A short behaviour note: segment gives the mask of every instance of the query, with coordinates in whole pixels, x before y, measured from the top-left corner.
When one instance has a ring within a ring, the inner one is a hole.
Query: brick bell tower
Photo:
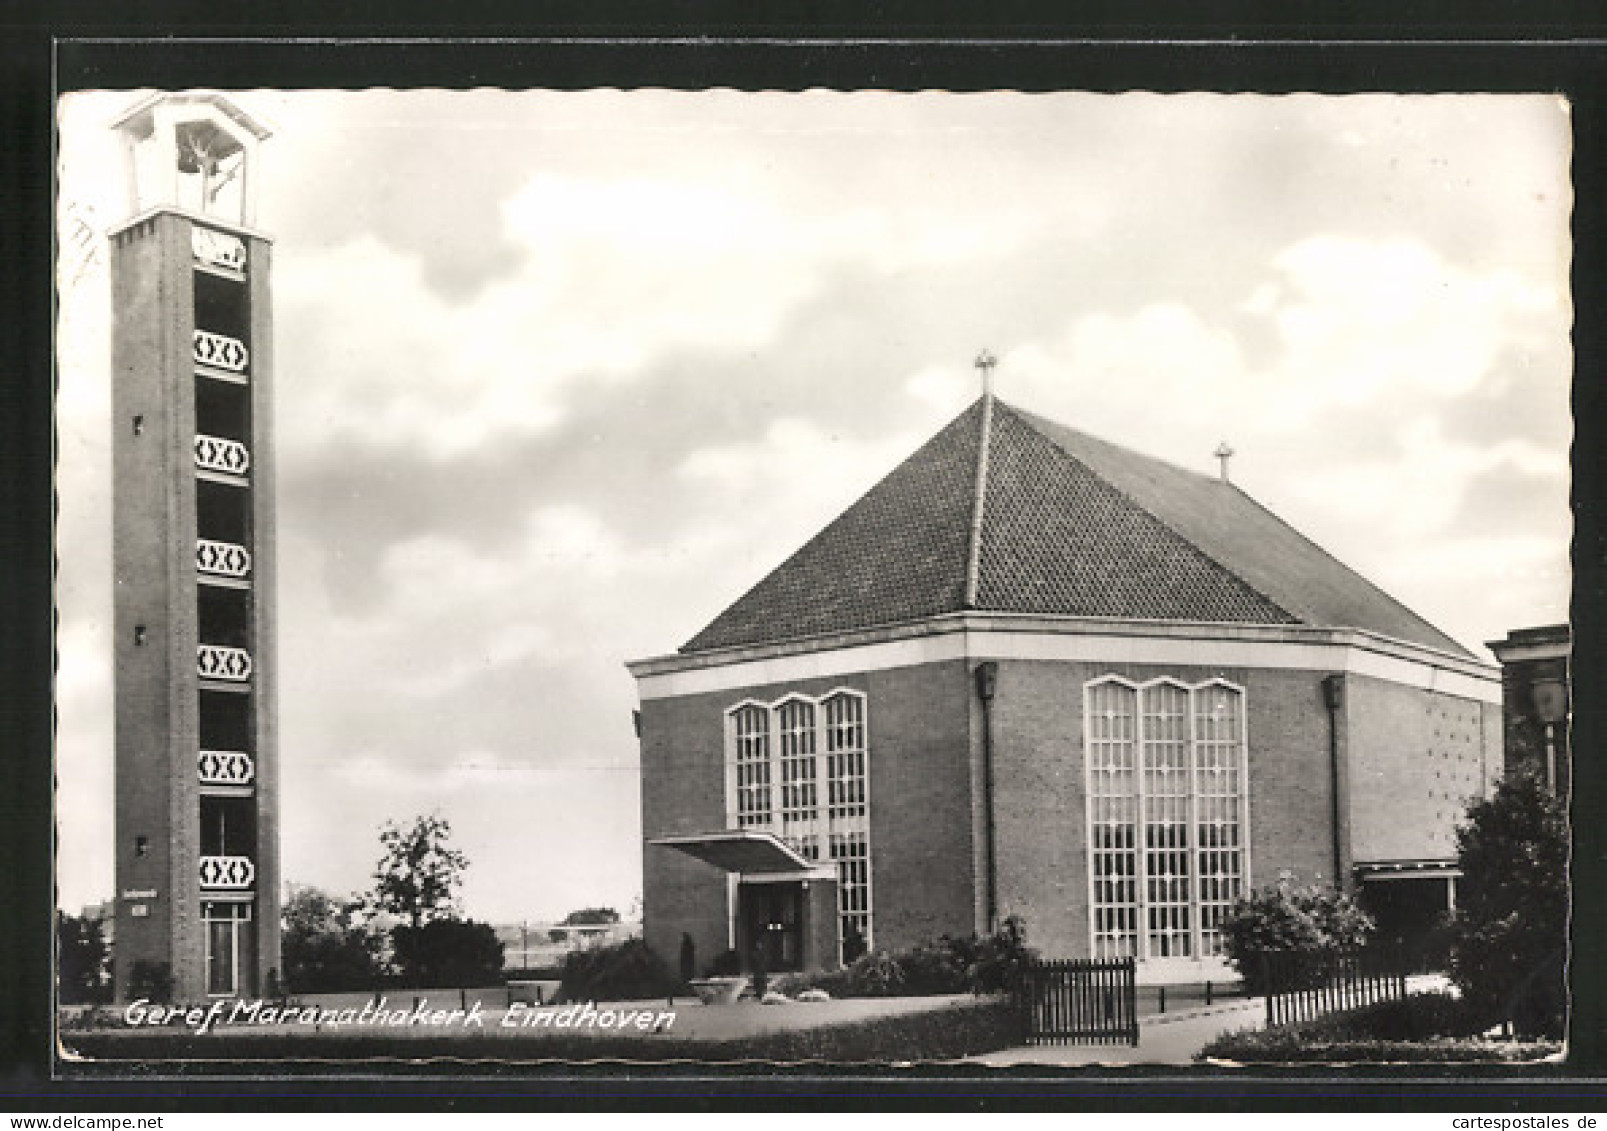
[[[112,125],[125,144],[129,218],[111,231],[116,723],[116,901],[114,973],[118,1001],[143,997],[195,1003],[209,996],[255,996],[274,991],[280,965],[276,723],[272,389],[271,240],[252,228],[259,145],[270,131],[221,93],[160,94],[135,105]]]

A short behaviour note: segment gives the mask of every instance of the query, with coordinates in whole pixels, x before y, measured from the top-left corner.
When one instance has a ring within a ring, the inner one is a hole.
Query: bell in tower
[[[248,227],[255,223],[254,177],[259,143],[271,135],[268,127],[216,91],[158,95],[134,106],[114,123],[125,145],[127,202],[129,216],[140,216],[154,209],[167,208],[215,219],[233,226]]]

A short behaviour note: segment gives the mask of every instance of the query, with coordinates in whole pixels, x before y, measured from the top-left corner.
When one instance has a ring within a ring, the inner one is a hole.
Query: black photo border
[[[769,1107],[929,1104],[958,1108],[1050,1103],[1089,1109],[1345,1106],[1350,1109],[1589,1110],[1603,1098],[1602,872],[1607,853],[1600,821],[1607,706],[1601,692],[1607,559],[1602,513],[1603,281],[1607,273],[1607,21],[1587,25],[1576,12],[1530,7],[1521,26],[1492,3],[1441,17],[1429,5],[1395,4],[1390,22],[1313,23],[1311,6],[1160,22],[1139,20],[1131,4],[1096,5],[1076,26],[1056,25],[1034,10],[991,9],[987,26],[929,7],[914,15],[881,5],[838,19],[824,6],[803,6],[811,20],[772,6],[700,9],[703,19],[648,22],[597,4],[575,6],[574,18],[517,27],[506,4],[460,4],[449,18],[421,3],[388,4],[382,21],[360,3],[330,3],[297,17],[281,4],[249,25],[220,18],[221,5],[160,4],[136,19],[72,6],[3,28],[0,193],[4,201],[6,366],[0,387],[0,705],[0,860],[0,986],[0,1108],[181,1108],[261,1102],[287,1109],[460,1107],[517,1098],[560,1107],[626,1104]],[[1147,1070],[979,1071],[951,1066],[880,1071],[623,1067],[378,1074],[365,1067],[329,1075],[240,1065],[227,1075],[179,1076],[158,1064],[64,1074],[51,1049],[53,549],[52,181],[54,96],[72,89],[149,87],[254,88],[472,87],[991,90],[1315,92],[1558,92],[1570,99],[1574,128],[1574,591],[1573,1023],[1568,1063],[1534,1069],[1321,1069],[1280,1072]]]

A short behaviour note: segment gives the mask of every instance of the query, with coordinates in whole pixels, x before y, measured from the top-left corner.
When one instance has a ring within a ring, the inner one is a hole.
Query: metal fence
[[[1339,1012],[1406,996],[1406,963],[1398,949],[1341,952],[1265,952],[1260,959],[1261,982],[1266,994],[1266,1026],[1272,1028],[1297,1025],[1328,1013]]]
[[[1023,974],[1021,992],[1026,1021],[1028,1044],[1074,1044],[1127,1043],[1137,1046],[1139,1038],[1135,965],[1133,958],[1107,960],[1079,959],[1063,960],[1038,960],[1028,965]]]

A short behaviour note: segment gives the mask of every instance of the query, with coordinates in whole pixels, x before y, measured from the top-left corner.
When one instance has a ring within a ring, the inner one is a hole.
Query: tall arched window
[[[830,696],[824,702],[830,832],[829,855],[838,867],[839,931],[844,961],[851,961],[870,946],[871,924],[868,794],[864,699],[856,695],[841,693]]]
[[[1243,743],[1242,692],[1215,683],[1197,691],[1194,696],[1194,768],[1195,818],[1202,953],[1213,955],[1222,953],[1221,924],[1230,906],[1244,891],[1243,816]]]
[[[816,708],[811,702],[794,699],[784,702],[776,712],[780,737],[781,835],[807,859],[818,860],[821,854],[818,828],[820,813],[816,767]]]
[[[735,812],[739,827],[758,827],[767,825],[771,822],[770,712],[764,707],[746,706],[737,710],[733,716],[736,801]]]
[[[1093,954],[1097,957],[1137,957],[1137,816],[1136,691],[1120,683],[1104,683],[1088,687],[1085,710],[1089,811],[1087,823],[1091,874],[1091,914],[1093,930]]]
[[[1140,691],[1143,825],[1147,950],[1148,957],[1189,957],[1193,956],[1190,878],[1189,814],[1190,800],[1189,759],[1189,693],[1185,688],[1165,683],[1145,687]]]
[[[872,912],[866,700],[861,693],[839,689],[819,698],[793,694],[771,704],[744,703],[728,711],[728,810],[738,827],[771,831],[807,859],[832,862],[838,873],[839,938],[846,961],[872,944]]]
[[[1092,951],[1096,957],[1178,958],[1209,957],[1221,954],[1221,923],[1228,907],[1244,892],[1245,749],[1243,691],[1221,680],[1190,687],[1172,679],[1138,685],[1110,676],[1085,686],[1085,756],[1088,804],[1087,817]]]

